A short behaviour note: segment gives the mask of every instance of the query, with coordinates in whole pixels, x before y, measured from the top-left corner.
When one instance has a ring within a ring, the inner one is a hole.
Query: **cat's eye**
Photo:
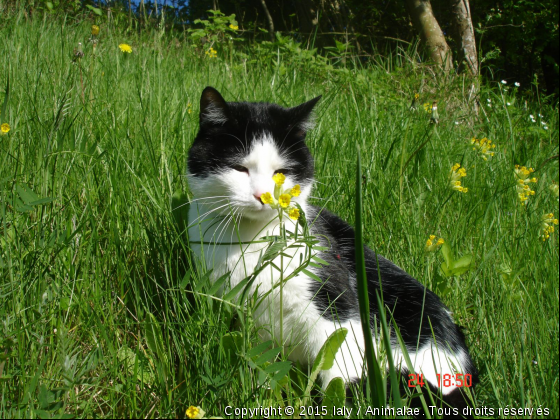
[[[279,173],[282,173],[284,175],[288,175],[290,172],[290,170],[285,168],[281,169],[279,169],[274,172],[274,176],[275,175]]]
[[[237,171],[240,172],[244,172],[248,174],[249,172],[248,168],[245,167],[241,165],[233,165],[232,168]]]

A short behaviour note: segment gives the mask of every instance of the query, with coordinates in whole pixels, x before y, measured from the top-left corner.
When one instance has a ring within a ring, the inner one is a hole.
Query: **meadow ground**
[[[438,76],[403,52],[363,66],[331,68],[310,58],[307,64],[290,55],[264,56],[221,47],[214,58],[184,41],[156,31],[138,35],[103,26],[94,49],[89,21],[30,19],[17,12],[3,18],[0,30],[0,104],[6,103],[0,145],[0,417],[184,417],[187,406],[201,406],[208,416],[225,416],[224,407],[253,407],[306,404],[296,366],[271,386],[280,359],[261,348],[248,310],[212,297],[206,276],[190,271],[184,214],[190,195],[185,173],[187,152],[198,128],[198,100],[205,85],[215,86],[227,100],[268,101],[291,107],[320,94],[316,127],[307,138],[316,162],[315,203],[326,207],[353,223],[357,143],[361,149],[363,170],[364,230],[366,244],[402,267],[440,295],[462,327],[482,378],[476,392],[476,406],[491,408],[533,408],[535,417],[558,418],[559,356],[558,232],[546,228],[558,217],[558,106],[543,100],[528,87],[489,81],[480,85],[478,115],[473,110],[468,81],[457,75]],[[430,234],[443,239],[453,255],[425,248]],[[467,193],[452,188],[452,169],[457,163],[467,172],[458,178]],[[429,104],[438,100],[439,125],[430,124]],[[234,338],[242,343],[237,355],[223,351]],[[472,144],[472,139],[489,139],[493,148]],[[120,43],[131,44],[132,53],[121,52]],[[469,260],[464,273],[451,268]],[[81,41],[83,58],[73,53]],[[518,165],[535,169],[526,176]],[[439,266],[447,260],[447,275]]]

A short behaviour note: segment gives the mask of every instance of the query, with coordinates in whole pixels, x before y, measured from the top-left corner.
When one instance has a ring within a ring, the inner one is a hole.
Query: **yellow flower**
[[[415,100],[419,99],[420,95],[419,93],[415,93],[414,98]]]
[[[443,238],[439,238],[434,244],[434,241],[436,237],[435,235],[430,235],[428,240],[426,242],[425,248],[425,252],[432,252],[438,249],[444,242]]]
[[[205,413],[200,407],[198,407],[190,406],[186,411],[186,416],[190,419],[200,419],[204,417]]]
[[[238,25],[235,25],[231,24],[230,23],[229,28],[233,30],[237,30],[239,29]]]
[[[273,180],[278,187],[283,185],[284,183],[286,178],[284,174],[280,173],[278,173],[273,176]]]
[[[549,213],[542,216],[541,219],[540,236],[543,241],[545,241],[550,238],[550,234],[554,232],[554,225],[558,225],[558,219],[554,218],[554,213]]]
[[[453,190],[461,192],[466,193],[468,192],[468,188],[462,186],[460,179],[467,175],[465,168],[461,168],[460,164],[456,163],[452,168],[450,186]]]
[[[264,204],[268,204],[272,205],[274,203],[274,199],[272,195],[268,192],[267,192],[261,195],[261,202]]]
[[[119,46],[120,50],[124,53],[131,53],[132,51],[132,49],[130,45],[126,44],[122,43],[124,44],[119,44]]]
[[[287,208],[289,205],[291,200],[291,196],[288,194],[284,194],[286,193],[282,194],[281,194],[278,200],[281,207],[283,208]]]
[[[423,106],[426,112],[431,113],[432,111],[432,104],[429,102],[425,103],[424,102]]]
[[[7,123],[2,123],[0,127],[0,132],[2,135],[7,134],[10,130],[11,129],[9,124]]]
[[[192,105],[193,104],[189,103],[188,102],[187,109],[188,114],[192,114]]]
[[[91,33],[94,37],[95,36],[99,35],[100,29],[101,28],[97,25],[92,25],[91,29]]]
[[[530,183],[537,183],[537,177],[529,178],[530,174],[534,172],[534,169],[525,167],[526,166],[515,165],[514,173],[517,179],[516,188],[517,195],[519,200],[522,205],[525,205],[529,198],[531,196],[535,195],[535,191],[531,190],[529,186]]]
[[[214,58],[217,57],[217,51],[211,47],[211,48],[208,49],[205,54],[210,58]]]
[[[296,197],[298,197],[301,193],[300,185],[298,184],[292,188],[290,192],[291,196]]]
[[[493,157],[494,155],[493,149],[497,146],[485,137],[481,139],[477,139],[473,137],[471,140],[471,144],[473,145],[473,150],[478,151],[480,155],[484,160],[488,160],[488,157]]]
[[[296,207],[291,207],[288,214],[291,219],[296,220],[299,218],[300,214],[299,209]]]

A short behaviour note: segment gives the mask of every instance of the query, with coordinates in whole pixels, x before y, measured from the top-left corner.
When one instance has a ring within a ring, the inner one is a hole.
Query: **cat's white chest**
[[[258,293],[262,294],[274,289],[282,277],[285,278],[292,274],[309,256],[310,250],[304,246],[288,248],[283,254],[268,262],[265,254],[270,244],[268,240],[263,239],[264,236],[280,236],[280,225],[278,220],[263,222],[257,222],[243,219],[235,220],[228,217],[222,218],[201,218],[200,215],[205,213],[203,206],[193,205],[189,210],[189,240],[191,248],[195,254],[198,264],[203,266],[206,270],[213,269],[212,276],[214,280],[225,274],[230,273],[229,288],[233,288],[257,269],[264,266],[253,285],[253,290],[258,289]],[[288,229],[302,229],[289,219],[286,223]],[[301,289],[291,282],[287,282],[284,286]]]

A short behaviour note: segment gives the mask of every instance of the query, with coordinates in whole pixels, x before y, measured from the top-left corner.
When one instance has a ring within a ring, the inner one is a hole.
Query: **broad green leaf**
[[[273,386],[277,383],[285,378],[289,372],[291,368],[292,364],[288,361],[283,361],[274,363],[267,367],[263,370],[268,374],[273,374],[271,377],[271,381],[273,382]]]
[[[238,284],[232,289],[224,296],[224,300],[230,300],[243,290],[243,289],[247,284],[250,281],[251,277],[247,277]]]
[[[230,365],[234,363],[238,353],[243,345],[243,337],[241,331],[235,331],[230,333],[226,333],[221,339],[221,346],[226,356],[229,361]]]
[[[445,261],[447,265],[447,267],[449,270],[452,266],[454,258],[451,248],[447,242],[444,242],[441,248],[441,251]]]
[[[209,288],[208,294],[211,295],[215,295],[216,293],[224,283],[229,277],[230,273],[229,272],[223,275],[215,281],[210,289]]]
[[[280,347],[278,347],[267,351],[262,354],[257,358],[256,357],[255,363],[258,365],[262,365],[266,362],[273,362],[276,358],[278,355],[280,351]]]
[[[441,266],[442,271],[446,277],[450,277],[453,275],[452,271],[448,266],[446,262],[442,262]]]
[[[90,5],[86,5],[87,8],[91,10],[96,14],[100,16],[102,15],[102,13],[101,9],[94,7]]]
[[[181,290],[185,290],[185,289],[188,283],[189,284],[191,276],[191,271],[187,271],[180,284],[179,287]]]
[[[340,328],[331,334],[327,339],[321,348],[314,362],[311,374],[312,377],[316,377],[319,371],[331,369],[333,366],[336,354],[344,341],[348,332],[347,328]]]
[[[454,261],[453,265],[453,269],[459,269],[466,268],[466,270],[472,268],[473,262],[473,257],[471,254],[467,254],[458,259],[458,260]]]
[[[325,395],[322,404],[327,407],[327,413],[333,413],[335,407],[342,407],[345,405],[346,395],[346,390],[344,381],[341,377],[336,377],[330,381],[325,391]]]
[[[16,184],[16,190],[21,199],[24,203],[29,205],[33,202],[40,200],[41,198],[35,193],[27,186],[23,184]]]
[[[249,350],[246,354],[247,357],[253,359],[257,356],[261,354],[266,350],[272,347],[273,343],[271,340],[267,340],[269,341],[264,342]]]

